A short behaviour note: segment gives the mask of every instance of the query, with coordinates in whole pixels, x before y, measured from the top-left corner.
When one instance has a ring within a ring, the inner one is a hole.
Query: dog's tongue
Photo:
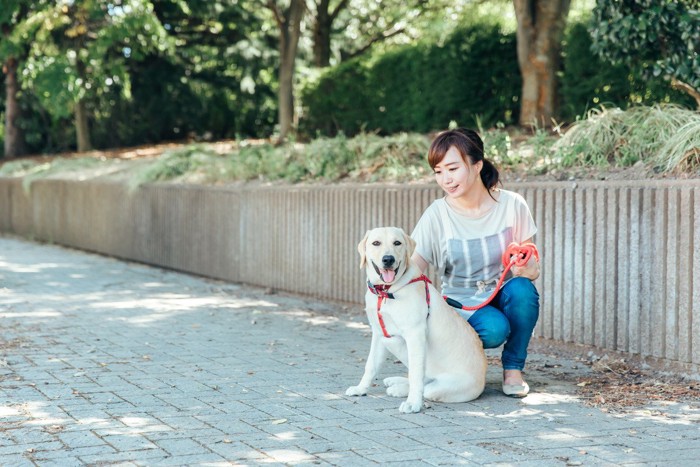
[[[381,272],[381,276],[383,281],[387,283],[391,283],[394,279],[396,274],[394,270],[386,269],[382,269]]]

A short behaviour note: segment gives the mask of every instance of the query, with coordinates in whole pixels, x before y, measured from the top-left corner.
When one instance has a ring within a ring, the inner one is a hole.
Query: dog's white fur
[[[444,300],[435,288],[430,283],[430,312],[428,316],[424,281],[408,283],[421,275],[419,268],[410,261],[416,243],[400,228],[386,227],[369,230],[358,246],[361,259],[360,267],[365,269],[370,283],[391,285],[389,292],[395,293],[395,299],[385,299],[380,309],[389,337],[384,337],[377,315],[377,296],[368,290],[366,294],[366,310],[372,330],[371,346],[363,375],[358,385],[347,388],[346,395],[353,396],[366,395],[368,389],[386,359],[388,350],[408,367],[408,377],[391,377],[384,380],[387,394],[394,397],[407,397],[398,409],[404,413],[420,412],[424,399],[443,402],[465,402],[477,398],[484,390],[487,364],[482,342],[471,326],[451,307]],[[396,262],[391,267],[397,272],[391,283],[386,283],[378,272],[384,267],[382,261],[385,256],[393,256]]]

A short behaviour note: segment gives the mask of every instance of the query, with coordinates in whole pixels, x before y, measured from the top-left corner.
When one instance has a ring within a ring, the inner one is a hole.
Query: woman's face
[[[437,183],[445,192],[450,198],[458,198],[465,195],[476,188],[481,181],[479,174],[482,163],[480,161],[475,164],[468,164],[462,157],[459,151],[452,145],[446,153],[441,162],[434,167],[434,171]]]

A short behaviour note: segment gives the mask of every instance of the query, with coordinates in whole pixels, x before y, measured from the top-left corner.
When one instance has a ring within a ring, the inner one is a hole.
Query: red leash
[[[518,244],[513,241],[507,248],[502,257],[502,263],[505,268],[492,294],[482,304],[474,306],[465,306],[453,299],[443,296],[447,303],[454,307],[469,311],[477,310],[485,306],[493,300],[499,291],[506,275],[514,265],[521,267],[526,265],[532,256],[534,255],[537,261],[539,261],[539,253],[534,243],[530,243]]]

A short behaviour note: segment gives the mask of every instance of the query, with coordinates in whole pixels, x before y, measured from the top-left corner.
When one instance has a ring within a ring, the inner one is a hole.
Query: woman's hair
[[[443,160],[448,150],[454,146],[459,152],[465,162],[471,165],[480,161],[484,162],[480,174],[481,180],[489,192],[500,183],[499,176],[499,172],[492,162],[484,158],[483,142],[477,132],[473,130],[464,128],[458,128],[454,130],[443,131],[433,140],[428,153],[428,161],[431,168],[432,169]]]

